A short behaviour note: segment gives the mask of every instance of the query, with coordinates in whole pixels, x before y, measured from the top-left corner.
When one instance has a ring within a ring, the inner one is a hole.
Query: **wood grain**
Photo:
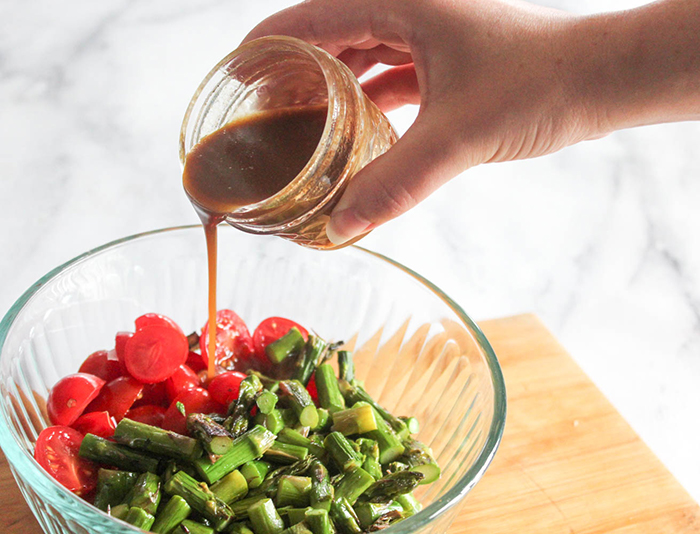
[[[482,326],[500,359],[508,388],[508,421],[500,450],[484,478],[470,494],[451,530],[450,534],[653,534],[700,533],[700,508],[690,497],[603,396],[535,316],[522,315],[514,317],[483,322]],[[15,484],[4,457],[0,457],[0,517],[11,533],[42,534]]]

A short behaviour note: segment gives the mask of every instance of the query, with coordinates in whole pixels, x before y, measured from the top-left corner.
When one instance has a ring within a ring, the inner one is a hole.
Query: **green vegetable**
[[[289,401],[301,425],[313,428],[317,426],[319,418],[316,408],[310,395],[302,383],[297,380],[285,380],[280,382],[280,390],[286,397]]]
[[[215,483],[210,487],[211,491],[220,499],[225,503],[229,504],[244,497],[248,492],[248,486],[245,476],[238,470],[234,470]]]
[[[425,478],[423,474],[410,471],[401,471],[384,477],[376,482],[367,489],[363,498],[370,502],[384,503],[389,502],[401,495],[411,493],[420,483]]]
[[[151,531],[157,534],[168,534],[173,531],[176,527],[190,515],[192,509],[185,499],[177,495],[173,495],[170,499],[162,508],[158,513],[152,526]]]
[[[270,464],[266,462],[257,460],[252,460],[243,465],[240,470],[241,473],[245,478],[250,489],[254,489],[260,486],[270,470]]]
[[[280,534],[284,529],[284,523],[277,511],[271,499],[264,499],[257,502],[250,507],[248,511],[248,515],[253,527],[255,534]]]
[[[340,498],[344,498],[350,505],[354,505],[357,500],[368,488],[374,484],[375,479],[363,469],[360,467],[356,467],[349,470],[345,473],[336,487],[335,492],[336,499]]]
[[[354,364],[351,352],[342,350],[337,352],[339,371],[339,379],[345,381],[349,383],[355,379]]]
[[[159,460],[146,454],[136,451],[130,448],[91,434],[87,434],[82,441],[79,451],[79,456],[100,464],[106,465],[118,468],[123,470],[137,472],[158,472]]]
[[[307,448],[277,441],[264,453],[264,458],[269,461],[284,464],[291,464],[301,460],[305,459],[309,452]]]
[[[94,505],[101,510],[106,511],[120,504],[124,499],[134,485],[139,475],[131,472],[111,470],[102,468],[98,472],[97,487],[94,501]]]
[[[212,455],[222,455],[226,453],[231,449],[233,442],[232,435],[220,424],[208,415],[199,413],[192,413],[187,416],[187,426],[189,434],[197,438],[202,444],[208,453]]]
[[[350,442],[340,432],[331,432],[325,439],[324,446],[340,470],[344,472],[356,467],[360,467],[362,463],[362,458],[355,450]]]
[[[305,522],[309,527],[313,534],[333,534],[334,532],[333,527],[328,512],[322,509],[308,509],[305,514]]]
[[[155,520],[153,516],[142,509],[138,507],[131,507],[123,520],[136,527],[146,531],[149,531]]]
[[[149,515],[155,515],[161,500],[160,481],[160,477],[151,473],[143,473],[137,479],[134,485],[125,499],[130,508],[138,507],[144,509]]]
[[[214,534],[214,529],[200,523],[193,521],[188,520],[184,520],[180,525],[172,534]]]
[[[330,514],[331,517],[338,530],[343,534],[360,534],[362,531],[359,525],[359,520],[354,510],[346,500],[342,498],[336,498],[331,505]]]
[[[114,440],[131,448],[151,453],[155,455],[162,455],[186,461],[191,461],[202,455],[202,448],[199,442],[195,439],[139,422],[124,418],[117,425],[114,435]]]
[[[328,346],[324,340],[314,335],[309,335],[302,354],[297,361],[297,365],[294,372],[293,378],[305,386],[307,385],[315,369],[319,359]],[[310,427],[315,425],[306,425]]]
[[[357,402],[352,408],[338,411],[332,414],[333,422],[332,431],[341,433],[346,436],[352,435],[363,434],[377,429],[378,425],[374,410],[371,405],[365,402]]]
[[[297,327],[292,327],[285,335],[265,346],[265,353],[273,364],[279,364],[289,357],[300,354],[304,348],[306,343],[300,331]]]
[[[335,373],[331,365],[325,362],[316,369],[316,384],[318,393],[319,401],[322,407],[332,413],[345,409],[345,401],[343,396],[340,391]]]
[[[297,507],[307,507],[309,504],[309,496],[312,484],[310,477],[294,476],[285,475],[280,478],[277,489],[276,500],[276,505],[279,507],[288,506]]]
[[[230,507],[210,490],[205,483],[199,482],[182,471],[180,471],[171,477],[164,487],[165,491],[171,495],[178,495],[184,498],[190,506],[205,518],[210,521],[216,530],[222,530],[234,517],[234,513]]]

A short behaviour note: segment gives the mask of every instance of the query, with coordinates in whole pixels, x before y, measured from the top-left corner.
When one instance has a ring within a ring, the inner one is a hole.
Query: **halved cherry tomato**
[[[114,419],[106,410],[101,412],[93,412],[84,414],[72,425],[74,429],[78,430],[83,435],[90,433],[105,438],[113,437],[116,426]]]
[[[132,420],[137,421],[154,426],[159,427],[162,425],[166,409],[161,406],[155,405],[145,405],[133,408],[127,412],[126,417]]]
[[[132,377],[125,376],[116,379],[106,384],[102,389],[99,395],[87,408],[87,412],[94,412],[107,411],[118,422],[122,419],[137,399],[142,396],[144,385]]]
[[[135,378],[144,383],[155,383],[163,381],[172,375],[186,361],[189,351],[189,346],[185,335],[171,327],[159,325],[151,325],[139,330],[127,341],[125,349],[125,365],[130,374]]]
[[[195,388],[183,392],[174,399],[170,406],[166,411],[163,422],[162,428],[186,435],[187,433],[186,420],[186,416],[181,413],[177,403],[182,403],[186,414],[193,413],[226,413],[227,408],[212,399],[208,391],[202,388]]]
[[[192,369],[193,371],[198,372],[203,370],[207,370],[208,366],[208,362],[206,362],[204,357],[200,354],[193,351],[190,351],[187,358],[186,365]]]
[[[175,372],[172,376],[165,381],[165,386],[168,400],[171,402],[181,393],[186,390],[193,389],[200,386],[201,382],[199,376],[190,368],[188,366],[183,364]]]
[[[121,331],[116,334],[115,339],[115,351],[118,359],[124,366],[125,350],[126,344],[128,341],[134,334],[130,332]]]
[[[126,370],[116,356],[116,351],[99,350],[88,356],[79,369],[79,373],[86,373],[94,375],[108,382],[126,374]]]
[[[63,378],[54,385],[49,394],[47,401],[47,411],[52,424],[56,425],[71,426],[84,411],[87,406],[96,398],[105,384],[104,380],[96,376],[85,373],[77,373]]]
[[[308,333],[306,329],[297,323],[288,319],[281,317],[269,317],[261,322],[255,330],[253,334],[253,341],[256,358],[269,366],[270,362],[265,352],[265,347],[269,344],[283,336],[295,325],[300,331],[306,341],[308,338]]]
[[[136,330],[138,331],[148,326],[158,325],[159,326],[165,326],[173,328],[184,335],[184,333],[178,324],[173,320],[163,315],[155,313],[147,313],[137,318],[135,321]]]
[[[208,390],[212,398],[216,401],[227,406],[233,401],[238,399],[241,381],[248,376],[243,373],[235,371],[231,371],[220,374],[213,378],[208,387]]]
[[[227,309],[220,309],[216,315],[217,324],[215,361],[218,367],[227,370],[231,370],[238,366],[247,367],[253,353],[253,342],[247,327],[242,319],[234,311]],[[203,361],[208,362],[208,322],[203,327],[200,339],[200,349]]]
[[[52,426],[44,429],[40,434],[37,440],[34,454],[34,458],[50,475],[69,490],[79,495],[89,494],[96,486],[97,478],[97,467],[91,462],[79,456],[79,449],[84,435],[76,430],[66,426]]]
[[[169,406],[170,400],[168,397],[166,389],[166,381],[153,384],[145,384],[140,398],[136,400],[132,408],[147,405],[157,405],[165,407]]]
[[[316,387],[315,371],[311,377],[306,387],[306,388],[315,404],[318,406],[319,404],[317,386]]]

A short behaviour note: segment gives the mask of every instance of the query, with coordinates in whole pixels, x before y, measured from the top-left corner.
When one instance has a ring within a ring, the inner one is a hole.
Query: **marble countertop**
[[[529,311],[537,313],[628,421],[696,499],[700,501],[700,386],[700,192],[700,123],[681,123],[624,131],[535,160],[483,166],[464,173],[410,213],[372,233],[362,244],[408,265],[441,287],[478,320]],[[254,2],[207,0],[67,0],[0,3],[0,156],[3,163],[0,250],[0,312],[4,313],[27,287],[53,267],[90,248],[122,236],[156,228],[198,222],[182,191],[177,146],[180,122],[192,93],[211,66],[235,47],[256,21],[291,3],[281,0]],[[549,0],[549,5],[583,13],[632,7],[642,2],[627,0]],[[416,109],[405,109],[390,116],[401,132],[410,124]]]

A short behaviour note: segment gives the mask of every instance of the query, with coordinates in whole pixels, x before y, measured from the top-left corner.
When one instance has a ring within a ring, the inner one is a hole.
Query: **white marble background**
[[[700,226],[700,124],[685,123],[625,131],[536,160],[486,166],[466,172],[411,213],[373,233],[362,244],[404,262],[436,283],[477,319],[533,311],[539,314],[590,376],[692,494],[700,501],[700,240],[696,232]],[[0,144],[2,209],[0,213],[0,312],[6,311],[23,290],[51,268],[92,247],[132,233],[198,221],[181,190],[177,145],[180,121],[192,93],[209,68],[235,47],[256,21],[292,2],[224,0],[31,0],[1,0],[0,5]],[[640,0],[549,0],[550,5],[583,13],[632,7]],[[406,110],[391,117],[401,131],[408,126],[415,110]]]

